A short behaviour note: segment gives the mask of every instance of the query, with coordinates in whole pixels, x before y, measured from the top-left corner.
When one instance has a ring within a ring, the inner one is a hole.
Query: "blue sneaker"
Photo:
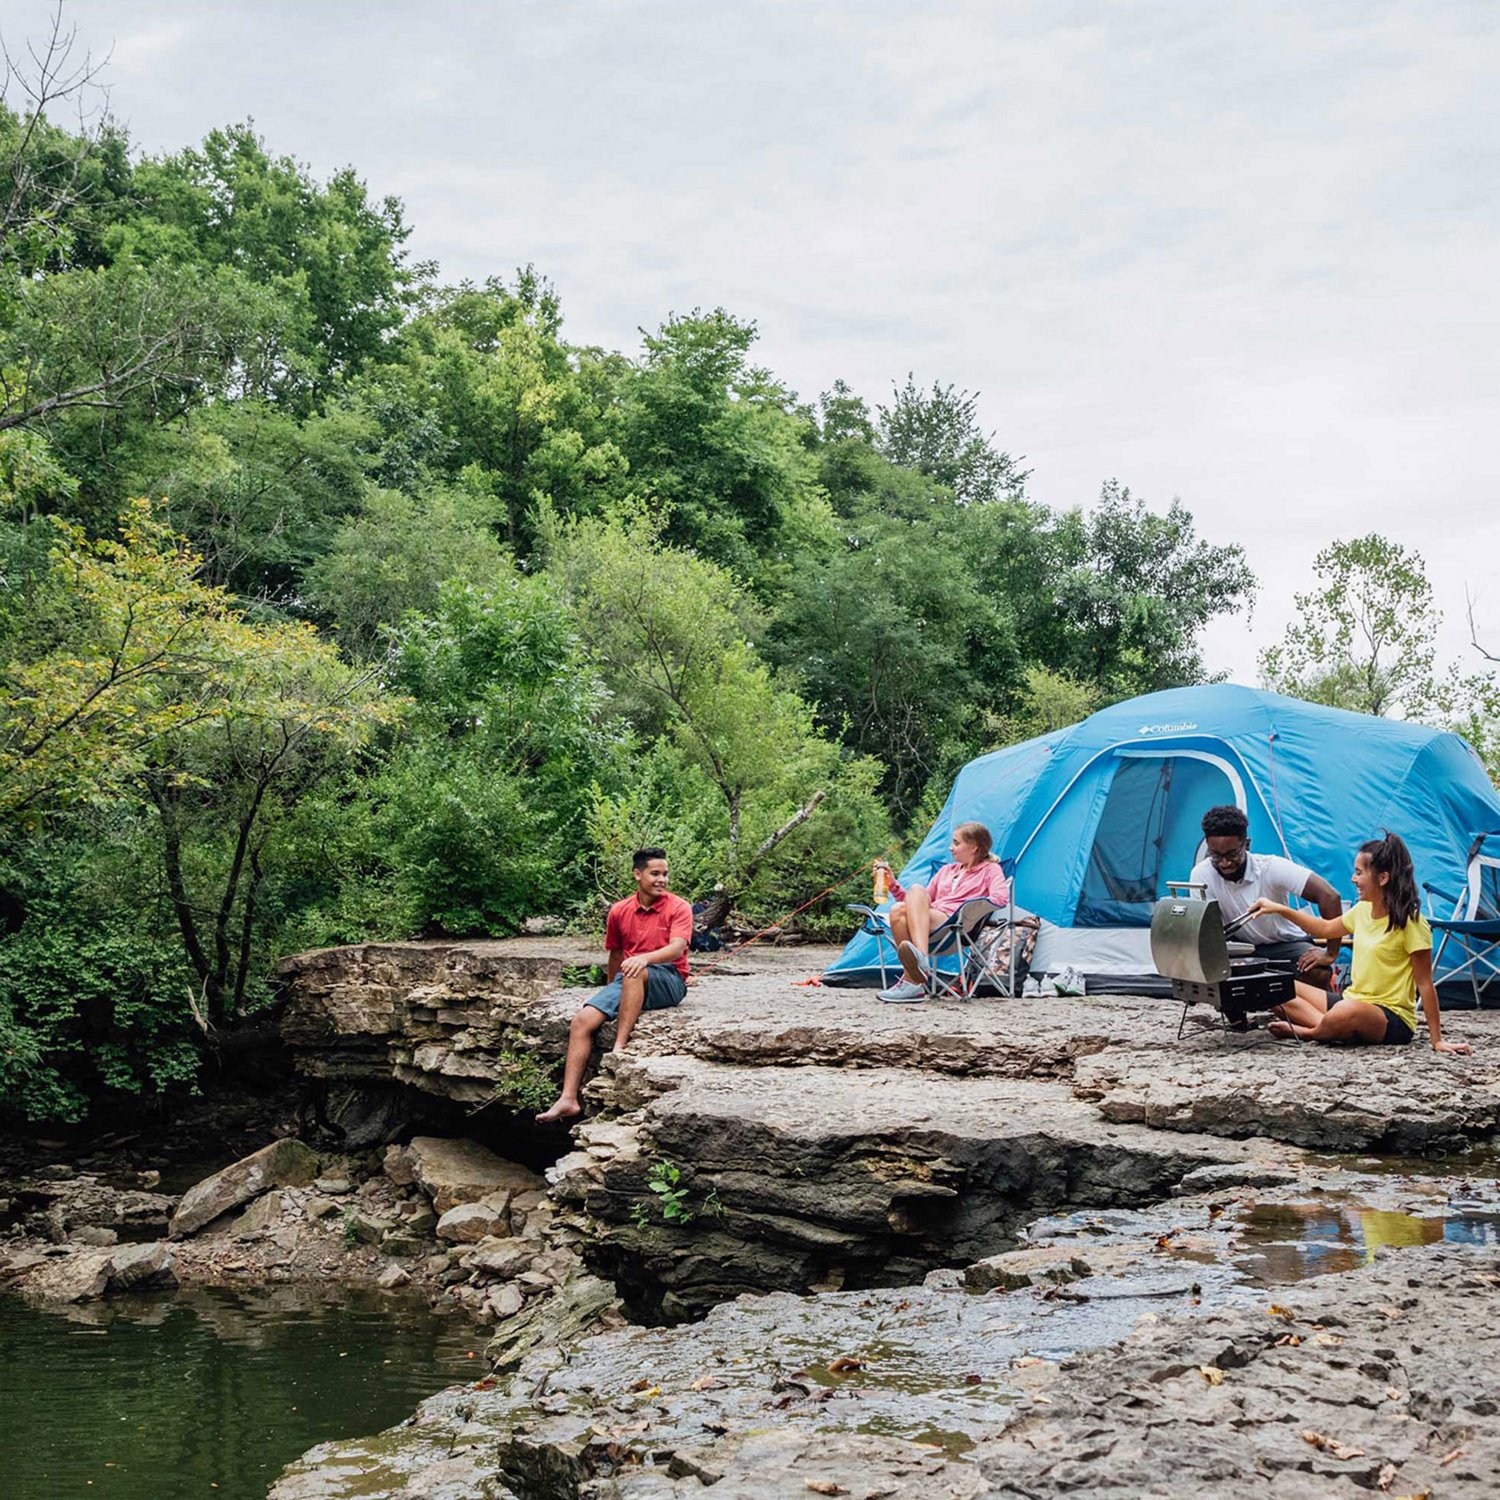
[[[879,992],[878,997],[881,1001],[889,1003],[916,1003],[927,999],[927,994],[925,986],[909,980],[904,980],[889,989]]]

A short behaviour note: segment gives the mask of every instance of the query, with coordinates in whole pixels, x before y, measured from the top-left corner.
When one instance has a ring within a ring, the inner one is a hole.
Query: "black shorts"
[[[1414,1034],[1412,1027],[1397,1013],[1388,1007],[1377,1005],[1372,1002],[1349,996],[1331,996],[1327,1009],[1330,1013],[1337,1005],[1345,1003],[1374,1005],[1387,1019],[1384,1033],[1374,1045],[1402,1045],[1412,1042]],[[1352,1043],[1369,1042],[1366,1038],[1353,1037],[1346,1039]]]
[[[1380,1006],[1387,1019],[1385,1033],[1382,1042],[1387,1045],[1402,1045],[1410,1043],[1414,1037],[1414,1029],[1399,1015],[1388,1007]]]

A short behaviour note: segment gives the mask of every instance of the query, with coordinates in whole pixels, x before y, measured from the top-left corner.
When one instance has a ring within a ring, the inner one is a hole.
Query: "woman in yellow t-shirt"
[[[1431,1045],[1438,1052],[1469,1053],[1470,1045],[1442,1040],[1438,1000],[1432,978],[1432,933],[1421,913],[1413,864],[1407,846],[1398,835],[1388,832],[1384,838],[1363,843],[1356,855],[1352,879],[1359,901],[1336,919],[1262,899],[1253,904],[1249,913],[1285,916],[1317,940],[1352,934],[1353,954],[1350,984],[1341,996],[1331,995],[1298,980],[1296,997],[1284,1003],[1268,1028],[1273,1036],[1326,1042],[1409,1043],[1416,1031],[1416,994],[1420,994]]]

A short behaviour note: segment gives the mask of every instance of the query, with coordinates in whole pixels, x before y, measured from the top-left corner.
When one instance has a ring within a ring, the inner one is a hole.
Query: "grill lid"
[[[1219,906],[1216,900],[1203,901],[1170,898],[1156,902],[1153,910],[1150,939],[1153,962],[1161,976],[1204,984],[1216,984],[1230,976],[1231,964]]]

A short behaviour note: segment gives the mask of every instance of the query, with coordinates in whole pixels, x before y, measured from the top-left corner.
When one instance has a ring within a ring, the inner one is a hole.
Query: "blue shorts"
[[[684,999],[686,987],[685,981],[674,964],[652,964],[646,969],[646,992],[643,1007],[644,1011],[676,1007]],[[618,976],[587,1000],[584,1005],[597,1009],[609,1018],[618,1018],[621,1002],[622,978]]]

